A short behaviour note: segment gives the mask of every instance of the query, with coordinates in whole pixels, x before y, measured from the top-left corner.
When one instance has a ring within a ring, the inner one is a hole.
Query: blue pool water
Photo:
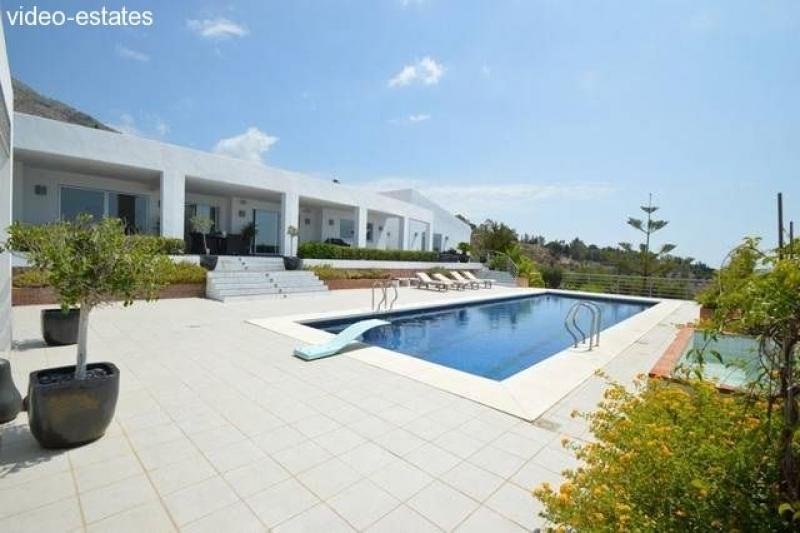
[[[408,311],[375,315],[392,323],[369,331],[363,337],[363,342],[389,349],[445,366],[495,380],[502,380],[543,360],[569,347],[573,340],[564,328],[564,316],[578,298],[552,294],[541,294],[533,296],[479,303],[455,305],[420,311]],[[653,304],[608,299],[592,298],[593,302],[602,308],[602,329],[612,326],[648,308]],[[363,317],[310,322],[305,325],[337,333],[352,323],[369,317]],[[587,313],[579,324],[589,322]]]

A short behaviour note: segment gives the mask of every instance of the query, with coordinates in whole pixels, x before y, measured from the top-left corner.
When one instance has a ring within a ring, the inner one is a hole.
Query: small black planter
[[[218,256],[214,255],[200,255],[200,265],[209,271],[213,271],[216,267],[218,260]]]
[[[285,269],[290,271],[299,269],[301,264],[301,258],[294,256],[288,257],[290,256],[284,256],[283,259]]]
[[[10,362],[5,359],[0,358],[0,424],[14,420],[21,409],[22,403],[22,398],[12,379]]]
[[[47,309],[41,311],[42,334],[46,343],[51,346],[76,344],[78,335],[79,317],[80,313],[79,309],[70,309],[66,314],[60,309]]]
[[[41,446],[45,448],[68,448],[96,440],[104,434],[114,415],[119,389],[119,370],[114,364],[104,363],[87,364],[87,378],[79,381],[74,379],[75,366],[59,367],[32,372],[30,376],[27,403],[30,430]]]

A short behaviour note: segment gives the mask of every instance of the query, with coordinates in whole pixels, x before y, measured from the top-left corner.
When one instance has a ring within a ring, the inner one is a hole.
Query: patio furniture
[[[450,276],[459,283],[463,283],[471,289],[480,289],[481,283],[475,280],[467,279],[461,276],[457,271],[454,270],[449,272]]]
[[[399,287],[406,286],[413,287],[421,281],[415,277],[395,277],[391,279],[396,282]]]
[[[467,279],[481,283],[483,283],[485,288],[492,288],[493,283],[497,281],[490,278],[479,278],[475,276],[471,272],[467,271],[461,271],[461,274]]]
[[[447,283],[432,279],[426,273],[422,272],[417,272],[415,275],[419,282],[417,286],[419,288],[433,288],[437,290],[447,290],[451,285],[452,287],[452,282],[447,282]]]
[[[359,337],[369,330],[373,328],[390,324],[389,322],[377,319],[370,319],[357,322],[347,327],[328,342],[318,345],[307,346],[294,349],[294,355],[299,358],[308,361],[314,360],[335,355],[352,343]]]
[[[463,290],[467,288],[468,284],[449,279],[440,273],[434,273],[433,278],[439,281],[448,285],[448,287],[454,287],[459,290]]]

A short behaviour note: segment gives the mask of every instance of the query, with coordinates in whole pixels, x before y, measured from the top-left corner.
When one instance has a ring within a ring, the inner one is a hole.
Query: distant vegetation
[[[480,224],[474,224],[461,214],[456,216],[472,226],[472,254],[484,258],[489,252],[513,250],[533,261],[547,278],[559,279],[563,271],[596,274],[607,274],[646,277],[666,277],[707,279],[712,277],[714,270],[704,263],[691,258],[672,254],[675,245],[666,243],[652,252],[650,236],[667,225],[667,221],[655,220],[649,217],[657,208],[649,204],[641,208],[648,216],[648,220],[629,218],[627,223],[643,233],[646,240],[636,249],[630,243],[622,242],[617,246],[601,246],[585,242],[577,236],[569,242],[562,240],[547,240],[544,236],[526,233],[522,234],[504,223],[489,219]]]

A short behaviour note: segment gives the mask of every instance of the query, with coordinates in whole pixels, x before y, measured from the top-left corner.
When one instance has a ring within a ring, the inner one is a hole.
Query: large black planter
[[[21,409],[22,403],[22,398],[12,379],[10,362],[5,359],[0,358],[0,424],[14,420]]]
[[[89,364],[87,368],[87,378],[82,380],[68,379],[74,375],[75,366],[59,367],[32,372],[30,376],[27,403],[30,431],[43,448],[69,448],[93,441],[103,436],[114,415],[119,389],[119,369],[114,365],[106,362]],[[99,370],[105,371],[102,375],[96,375]]]
[[[47,309],[41,311],[41,320],[43,337],[46,343],[51,346],[75,344],[77,343],[80,309],[70,309],[66,314],[60,309]]]
[[[213,271],[216,267],[218,260],[218,256],[214,255],[200,255],[200,265],[209,271]]]
[[[284,256],[283,259],[285,269],[291,271],[300,269],[301,264],[301,258],[294,256]]]

